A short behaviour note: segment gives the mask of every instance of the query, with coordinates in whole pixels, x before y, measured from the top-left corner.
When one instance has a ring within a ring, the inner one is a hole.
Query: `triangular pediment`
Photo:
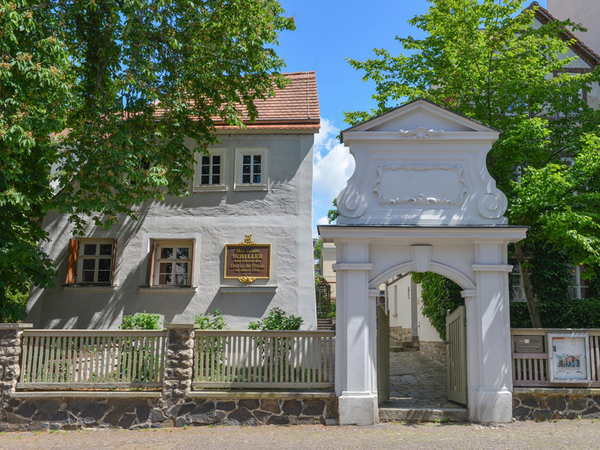
[[[498,132],[496,130],[464,116],[423,99],[419,99],[394,109],[348,129],[344,130],[341,134],[352,132],[371,132],[376,133],[380,132],[421,133],[429,132],[434,135],[438,132],[450,133],[455,132]]]

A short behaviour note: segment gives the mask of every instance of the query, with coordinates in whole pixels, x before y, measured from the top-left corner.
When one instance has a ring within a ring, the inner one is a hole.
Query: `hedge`
[[[537,303],[542,324],[544,328],[600,328],[600,299],[591,299],[573,299],[546,301],[542,300]],[[532,326],[526,302],[510,302],[510,315],[512,328],[532,328]]]

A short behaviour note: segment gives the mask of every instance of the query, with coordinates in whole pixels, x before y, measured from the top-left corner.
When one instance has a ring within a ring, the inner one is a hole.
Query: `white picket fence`
[[[163,382],[166,338],[166,331],[98,330],[25,330],[23,336],[20,378],[17,387],[33,389],[121,388],[150,388],[161,387]]]
[[[316,388],[325,389],[334,388],[334,343],[335,331],[218,331],[196,330],[196,342],[193,388],[260,388],[275,389],[286,388],[297,389]]]

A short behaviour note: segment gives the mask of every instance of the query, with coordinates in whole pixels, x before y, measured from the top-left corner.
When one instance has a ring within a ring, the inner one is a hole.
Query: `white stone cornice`
[[[512,265],[498,264],[499,265],[491,264],[473,264],[471,267],[474,272],[512,272],[513,267]]]
[[[371,263],[339,263],[332,266],[332,267],[335,272],[342,271],[371,271],[373,264]]]

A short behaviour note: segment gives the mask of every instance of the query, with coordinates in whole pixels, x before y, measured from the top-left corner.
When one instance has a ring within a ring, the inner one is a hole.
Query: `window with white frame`
[[[183,287],[192,285],[193,260],[194,244],[193,240],[161,240],[159,241],[154,241],[152,249],[153,257],[153,262],[150,279],[151,279],[150,286],[178,286]]]
[[[510,286],[512,290],[512,301],[525,301],[526,299],[521,269],[519,264],[514,264],[512,271],[509,275]]]
[[[77,241],[78,245],[77,260],[77,282],[83,284],[110,284],[112,280],[114,257],[114,246],[115,244],[113,239],[102,240],[82,239]]]
[[[235,183],[234,188],[237,190],[268,190],[268,148],[236,148],[235,175]]]
[[[569,296],[574,299],[589,298],[590,280],[582,276],[585,270],[585,265],[572,265],[572,271],[571,284],[569,287]]]
[[[194,184],[193,191],[216,190],[226,190],[226,162],[227,148],[214,148],[208,150],[209,154],[201,153],[196,153],[196,160],[194,174]]]

